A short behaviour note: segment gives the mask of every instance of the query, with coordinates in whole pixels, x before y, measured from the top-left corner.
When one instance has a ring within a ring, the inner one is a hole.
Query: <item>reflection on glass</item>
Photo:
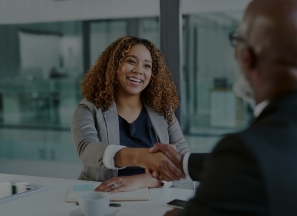
[[[90,30],[90,45],[91,65],[95,65],[94,64],[98,57],[107,47],[107,46],[120,37],[122,37],[126,35],[126,21],[124,20],[110,20],[106,21],[95,21],[91,23]]]
[[[251,107],[240,99],[236,97],[232,90],[233,85],[237,79],[238,67],[234,57],[234,51],[229,42],[228,37],[229,33],[237,29],[243,12],[213,12],[184,16],[183,19],[183,47],[184,57],[183,61],[184,65],[183,75],[183,115],[184,123],[183,127],[185,133],[197,136],[197,140],[203,137],[217,137],[217,141],[221,135],[245,128],[252,117],[252,111]],[[209,152],[216,142],[209,144]],[[198,142],[194,145],[204,145]],[[196,151],[195,146],[191,150]]]
[[[90,59],[91,65],[95,65],[94,64],[98,57],[107,47],[111,43],[121,37],[128,35],[144,38],[159,46],[160,42],[159,31],[159,25],[158,18],[133,18],[135,19],[108,20],[90,21]]]
[[[79,85],[86,71],[84,67],[86,58],[86,50],[90,51],[89,56],[90,65],[93,65],[100,54],[110,43],[120,37],[130,34],[137,34],[133,36],[146,38],[159,45],[159,31],[158,18],[153,18],[118,19],[106,20],[78,21],[39,23],[19,24],[0,24],[0,78],[0,158],[5,158],[39,160],[53,160],[67,162],[79,162],[76,153],[73,148],[72,138],[70,130],[73,112],[82,98],[81,89]],[[90,25],[87,32],[83,31],[85,23]],[[84,37],[89,34],[89,41]],[[84,45],[89,44],[88,50]]]
[[[7,126],[34,126],[68,128],[71,123],[71,113],[81,97],[80,90],[78,86],[83,73],[82,50],[81,22],[60,22],[58,23],[24,24],[25,25],[0,25],[0,29],[8,36],[5,40],[8,41],[7,46],[3,49],[9,58],[5,60],[1,58],[0,71],[1,117],[1,124]]]
[[[154,44],[159,48],[160,48],[160,40],[159,25],[159,21],[157,17],[155,18],[148,18],[142,19],[141,25],[142,27],[142,31],[140,37],[143,38],[144,38],[150,41]]]

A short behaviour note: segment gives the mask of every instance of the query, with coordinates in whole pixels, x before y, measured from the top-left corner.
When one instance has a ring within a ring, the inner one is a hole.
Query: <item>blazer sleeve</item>
[[[189,201],[185,209],[176,215],[181,216],[190,216],[194,215],[205,216],[242,215],[268,215],[267,208],[267,201],[263,178],[260,171],[260,168],[251,152],[250,153],[246,146],[239,138],[232,136],[225,137],[216,147],[208,159],[205,172],[203,173],[200,185],[197,190],[194,198]],[[194,163],[195,160],[191,160],[190,163]]]
[[[206,162],[210,154],[211,153],[195,153],[190,155],[188,163],[188,171],[190,176],[193,181],[201,181],[201,177],[203,172],[204,171]]]
[[[183,134],[180,126],[178,120],[176,120],[174,124],[168,129],[169,139],[169,143],[171,144],[175,144],[179,152],[183,154],[190,153],[190,150],[186,140]],[[205,163],[206,160],[209,154],[210,153],[196,153],[190,155],[188,166],[190,176],[192,180],[196,181],[200,181],[201,174],[203,170]]]
[[[178,151],[182,154],[190,153],[190,150],[187,142],[183,134],[180,126],[178,120],[176,120],[174,124],[170,126],[168,130],[169,138],[169,143],[171,144],[175,144]],[[194,178],[190,175],[191,179],[199,182],[200,176],[204,162],[204,160],[208,154],[201,153],[197,153],[195,157],[196,158],[200,161],[196,160],[196,166]],[[178,186],[182,184],[184,184],[191,181],[192,180],[188,178],[185,180],[181,179],[180,181],[175,181],[173,182],[173,186]],[[198,167],[199,169],[196,168]]]
[[[75,149],[81,161],[86,165],[91,167],[100,168],[106,168],[103,162],[103,156],[106,148],[108,144],[100,142],[97,130],[95,124],[96,111],[85,104],[79,104],[74,113],[72,122],[71,131]]]

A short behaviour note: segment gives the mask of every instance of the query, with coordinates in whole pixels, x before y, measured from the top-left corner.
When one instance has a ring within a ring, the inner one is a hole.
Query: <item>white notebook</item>
[[[0,183],[0,203],[18,198],[24,196],[34,193],[38,192],[52,188],[52,186],[45,186],[37,184],[27,182],[16,180],[12,180],[6,182]]]
[[[148,188],[143,188],[129,192],[121,192],[110,195],[110,201],[147,201],[151,200],[151,197]],[[66,202],[78,202],[78,197],[82,194],[88,192],[92,192],[98,185],[97,186],[90,184],[83,184],[81,185],[76,185],[70,188],[69,194],[68,195],[66,199]]]

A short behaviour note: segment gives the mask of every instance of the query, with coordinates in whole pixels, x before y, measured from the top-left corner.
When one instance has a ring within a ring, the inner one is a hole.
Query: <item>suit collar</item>
[[[267,100],[265,100],[255,106],[254,109],[254,117],[257,118],[269,103],[269,101]]]
[[[288,94],[283,95],[271,101],[264,109],[260,114],[254,121],[252,124],[252,125],[254,124],[268,115],[272,113],[281,108],[291,108],[297,106],[297,91],[295,91]]]

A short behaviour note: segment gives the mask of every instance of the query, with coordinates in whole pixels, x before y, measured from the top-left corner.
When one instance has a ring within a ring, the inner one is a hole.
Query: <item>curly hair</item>
[[[150,81],[148,85],[141,93],[141,99],[149,105],[154,107],[156,111],[163,115],[167,120],[170,126],[173,122],[175,117],[174,112],[179,104],[178,94],[173,79],[172,75],[167,66],[162,53],[155,45],[147,40],[131,36],[127,36],[118,39],[110,45],[107,48],[98,58],[95,64],[85,75],[84,79],[80,85],[82,89],[83,96],[94,103],[98,108],[102,108],[104,112],[110,107],[112,102],[116,99],[117,95],[118,83],[117,74],[121,64],[126,55],[132,47],[137,44],[142,44],[149,50],[152,58],[152,73]]]

